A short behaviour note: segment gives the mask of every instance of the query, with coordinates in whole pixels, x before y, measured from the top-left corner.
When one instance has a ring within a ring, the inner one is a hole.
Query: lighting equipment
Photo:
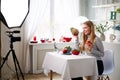
[[[17,28],[21,27],[25,20],[29,12],[29,8],[30,0],[1,0],[1,4],[0,17],[1,21],[10,29],[13,28]]]
[[[13,42],[20,41],[21,39],[20,37],[15,37],[13,36],[14,33],[20,33],[20,31],[6,31],[6,33],[8,33],[8,35],[10,39],[10,50],[8,51],[7,55],[3,58],[3,61],[2,64],[0,65],[0,71],[7,59],[7,60],[9,55],[10,55],[10,53],[12,53],[13,61],[14,61],[15,69],[16,70],[17,79],[19,80],[19,76],[18,76],[18,69],[19,69],[20,72],[23,80],[24,80],[24,76],[21,69],[16,55],[14,49],[13,49]],[[17,69],[17,68],[19,68]]]
[[[10,29],[15,28],[20,28],[24,22],[29,12],[30,0],[0,0],[0,21],[2,21],[4,25]],[[15,34],[20,33],[20,31],[16,30],[14,31],[6,31],[7,34],[8,32],[8,36],[10,39],[10,49],[7,54],[3,59],[3,61],[0,66],[0,70],[1,70],[4,64],[8,58],[9,54],[12,53],[12,55],[13,59],[16,72],[17,78],[19,80],[18,72],[18,68],[19,70],[21,75],[23,80],[24,80],[24,76],[21,69],[17,58],[15,52],[13,48],[13,42],[20,41],[21,41],[21,37],[16,37],[12,35]]]

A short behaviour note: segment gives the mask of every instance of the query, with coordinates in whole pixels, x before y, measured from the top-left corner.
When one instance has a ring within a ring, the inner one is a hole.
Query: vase
[[[101,33],[100,36],[101,40],[104,41],[105,41],[105,37],[104,33]]]

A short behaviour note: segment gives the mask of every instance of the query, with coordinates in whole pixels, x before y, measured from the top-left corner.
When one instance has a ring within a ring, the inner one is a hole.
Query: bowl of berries
[[[72,51],[73,56],[74,55],[79,55],[80,54],[80,50],[74,49]]]
[[[73,39],[70,37],[63,37],[63,38],[65,42],[69,42]]]
[[[63,48],[62,53],[67,55],[71,55],[71,50],[73,49],[69,46],[67,46]]]

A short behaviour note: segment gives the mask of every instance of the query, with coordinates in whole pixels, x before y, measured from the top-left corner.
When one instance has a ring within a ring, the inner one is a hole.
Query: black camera
[[[13,37],[10,37],[12,42],[21,41],[21,37],[17,37],[11,36]]]
[[[20,31],[16,31],[18,30],[14,31],[7,31],[5,32],[10,34],[8,35],[10,39],[10,43],[11,42],[21,41],[21,37],[15,37],[14,38],[13,33],[20,33]]]

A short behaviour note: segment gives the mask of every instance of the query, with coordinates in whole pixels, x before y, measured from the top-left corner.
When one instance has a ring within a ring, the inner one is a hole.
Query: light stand
[[[13,33],[18,33],[18,31],[11,32],[7,31],[9,32],[6,32],[10,34],[8,35],[10,39],[10,49],[7,54],[3,60],[2,64],[0,66],[0,71],[1,69],[8,58],[8,57],[10,54],[11,52],[12,54],[13,59],[16,72],[17,78],[19,80],[18,72],[18,68],[19,70],[23,80],[25,80],[24,77],[24,76],[21,69],[17,58],[15,52],[13,48],[13,42],[18,41],[20,41],[21,38],[19,37],[15,37],[14,38]]]
[[[28,15],[30,8],[30,0],[0,0],[0,22],[4,22],[3,23],[6,27],[10,29],[15,28],[20,28],[24,22]],[[20,68],[19,63],[15,54],[15,52],[13,48],[13,42],[18,41],[20,41],[20,37],[14,37],[12,34],[17,32],[7,32],[9,33],[10,41],[10,49],[7,54],[3,61],[2,65],[0,67],[0,76],[1,74],[1,69],[8,58],[9,54],[12,53],[14,63],[17,76],[17,79],[19,80],[18,73],[18,68],[22,76],[23,80],[24,80],[24,77]],[[1,56],[1,40],[0,42],[0,58]],[[1,27],[2,27],[0,23],[0,25],[1,26],[0,29],[0,33],[1,33]],[[1,57],[0,59],[0,65],[1,63]],[[0,35],[0,40],[1,38],[1,34]],[[0,77],[1,79],[1,75]]]

